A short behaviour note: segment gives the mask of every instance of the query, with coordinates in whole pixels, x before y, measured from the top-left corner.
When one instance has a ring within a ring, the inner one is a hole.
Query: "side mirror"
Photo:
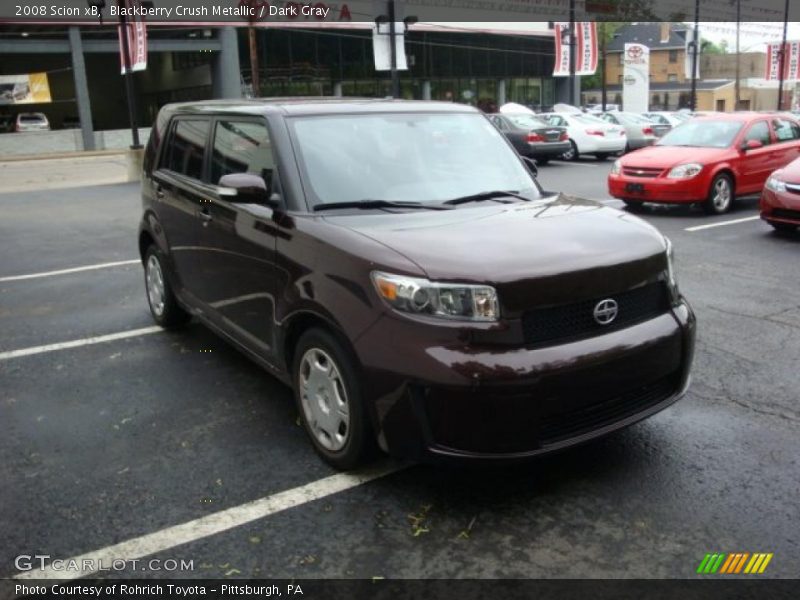
[[[535,160],[528,157],[521,157],[525,164],[528,170],[534,178],[538,178],[538,169],[537,164]]]
[[[233,173],[222,176],[218,183],[220,196],[224,197],[232,202],[250,203],[259,204],[273,204],[272,198],[268,193],[266,182],[261,176],[250,173]]]
[[[758,140],[747,140],[742,146],[742,150],[746,152],[749,150],[753,150],[758,149],[763,147],[763,143]]]

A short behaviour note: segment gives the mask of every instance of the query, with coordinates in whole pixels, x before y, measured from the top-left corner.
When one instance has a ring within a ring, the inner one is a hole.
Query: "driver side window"
[[[211,161],[211,182],[216,185],[224,175],[235,173],[248,173],[261,176],[270,190],[275,163],[268,131],[264,123],[253,121],[240,121],[220,119],[216,124]]]
[[[747,142],[753,140],[761,142],[765,146],[770,144],[771,140],[769,127],[767,121],[758,121],[752,125],[745,135],[744,141]]]

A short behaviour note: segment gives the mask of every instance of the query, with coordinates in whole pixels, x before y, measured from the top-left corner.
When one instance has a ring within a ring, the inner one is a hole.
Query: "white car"
[[[566,127],[572,148],[562,156],[564,160],[577,160],[580,155],[588,154],[593,155],[599,160],[605,160],[608,156],[623,152],[626,146],[627,139],[625,129],[617,125],[610,124],[596,117],[581,113],[546,113],[538,116],[546,119],[549,125]]]
[[[47,118],[43,113],[38,112],[36,113],[22,113],[18,114],[15,123],[15,132],[44,131],[50,130],[50,124]]]

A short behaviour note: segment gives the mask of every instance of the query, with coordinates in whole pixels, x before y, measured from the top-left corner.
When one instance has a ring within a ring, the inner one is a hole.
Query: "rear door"
[[[771,123],[775,140],[775,150],[774,155],[773,170],[781,168],[800,156],[800,126],[794,121],[787,118],[777,117],[772,119]]]
[[[153,174],[155,203],[154,207],[164,231],[175,276],[174,283],[182,294],[195,296],[197,281],[197,258],[198,250],[196,242],[197,231],[200,226],[198,218],[201,205],[207,195],[203,180],[211,119],[203,117],[180,117],[172,120],[159,159],[158,167]]]
[[[215,118],[209,161],[209,187],[216,191],[201,211],[202,226],[199,233],[198,244],[202,248],[201,271],[197,293],[214,321],[236,340],[268,360],[273,353],[274,335],[275,252],[278,228],[273,219],[273,209],[266,205],[233,201],[219,193],[220,178],[230,173],[249,173],[263,177],[269,193],[277,188],[277,171],[268,127],[265,119],[233,116]]]

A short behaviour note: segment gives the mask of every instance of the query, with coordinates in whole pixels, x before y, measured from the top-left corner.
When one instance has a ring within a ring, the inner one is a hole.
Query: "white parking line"
[[[133,260],[118,261],[84,266],[52,271],[21,275],[0,277],[0,282],[14,281],[48,277],[79,272],[137,264],[141,264],[140,259],[131,259]]]
[[[143,328],[76,340],[32,347],[16,350],[0,352],[0,360],[5,360],[32,355],[66,349],[90,345],[141,336],[164,331],[160,326],[151,326]]]
[[[691,227],[685,229],[685,231],[691,232],[714,228],[724,226],[730,225],[757,220],[761,217],[758,216],[744,218],[727,221],[719,222],[710,224]]]
[[[78,571],[55,570],[49,565],[42,570],[33,570],[16,575],[14,579],[75,579],[89,575],[97,571],[100,564],[110,565],[117,560],[133,560],[165,551],[180,545],[196,541],[280,512],[356,487],[406,468],[405,464],[389,462],[356,472],[341,473],[193,520],[78,556],[63,560],[63,564],[75,564],[79,567],[90,566],[86,570]]]

